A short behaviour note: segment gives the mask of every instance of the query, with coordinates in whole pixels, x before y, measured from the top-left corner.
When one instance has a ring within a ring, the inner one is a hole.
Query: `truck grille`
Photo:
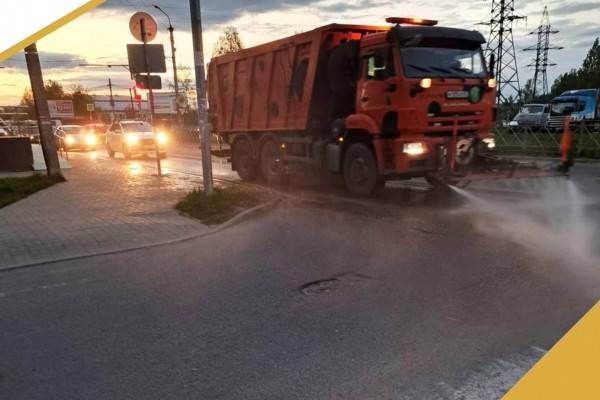
[[[456,120],[458,131],[462,134],[468,131],[476,131],[481,123],[481,114],[477,112],[466,112],[458,114],[441,114],[434,116],[428,116],[428,125],[429,131],[424,134],[429,137],[452,136],[452,131]]]
[[[563,129],[564,125],[564,117],[562,116],[550,116],[548,120],[548,127],[552,129]]]

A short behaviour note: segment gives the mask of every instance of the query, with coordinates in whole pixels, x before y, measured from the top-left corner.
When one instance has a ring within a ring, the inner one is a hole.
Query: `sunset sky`
[[[223,28],[229,25],[237,27],[246,46],[252,46],[333,22],[383,24],[387,16],[415,16],[440,20],[440,25],[478,29],[487,36],[486,27],[476,24],[490,19],[491,0],[415,0],[401,1],[379,0],[358,0],[351,2],[336,0],[288,0],[284,3],[276,0],[244,1],[238,0],[206,0],[202,2],[205,25],[205,55],[209,60],[216,39]],[[164,43],[169,56],[167,18],[151,7],[153,2],[161,6],[172,18],[175,29],[178,64],[191,66],[193,62],[188,0],[107,0],[105,4],[46,37],[38,43],[45,78],[59,81],[67,88],[79,83],[95,94],[106,94],[108,76],[112,78],[118,93],[125,93],[130,75],[123,69],[109,69],[102,67],[79,67],[83,63],[106,64],[127,64],[125,44],[135,42],[128,30],[128,18],[137,10],[149,12],[157,18],[161,32],[154,43]],[[516,13],[528,16],[528,20],[515,23],[515,38],[519,61],[519,71],[522,83],[534,73],[526,67],[534,53],[522,53],[520,49],[535,44],[535,37],[526,35],[539,24],[544,4],[549,6],[551,23],[560,31],[553,44],[566,47],[561,51],[552,53],[551,59],[559,65],[550,70],[550,84],[558,74],[579,66],[596,37],[600,36],[600,1],[561,0],[539,1],[516,0]],[[1,64],[5,68],[0,70],[0,105],[17,104],[29,83],[23,55],[20,54]],[[163,77],[163,83],[173,75],[171,69]]]

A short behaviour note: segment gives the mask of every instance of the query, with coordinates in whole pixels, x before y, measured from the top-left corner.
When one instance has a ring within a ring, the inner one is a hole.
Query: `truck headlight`
[[[126,137],[127,144],[132,145],[136,144],[139,140],[139,139],[138,135],[134,134],[126,134],[125,139]]]
[[[75,143],[76,142],[75,138],[74,138],[71,136],[66,136],[65,140],[66,144],[70,145]]]
[[[424,154],[426,151],[426,147],[424,143],[420,142],[414,142],[412,143],[408,143],[404,144],[403,148],[403,152],[408,155],[412,156],[416,156]]]
[[[486,138],[481,141],[485,144],[486,144],[487,148],[490,149],[494,149],[496,146],[495,138],[489,137],[491,138]]]
[[[431,88],[432,84],[432,79],[428,78],[424,78],[419,82],[419,86],[423,89],[427,89]]]
[[[168,141],[168,137],[165,133],[161,132],[159,132],[156,134],[156,138],[157,144],[161,145],[165,145]]]

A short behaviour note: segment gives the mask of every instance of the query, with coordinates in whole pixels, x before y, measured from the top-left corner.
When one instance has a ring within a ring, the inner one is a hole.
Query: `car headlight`
[[[162,132],[158,132],[156,135],[156,140],[159,145],[163,145],[167,143],[168,139],[168,138],[166,134]]]
[[[486,144],[487,148],[489,149],[493,149],[496,147],[495,138],[490,137],[482,140],[483,143]]]
[[[87,135],[85,139],[87,145],[88,145],[92,146],[97,144],[97,139],[95,135],[89,134],[91,135]]]
[[[411,143],[408,143],[404,144],[403,148],[403,152],[411,156],[415,156],[424,154],[426,151],[426,147],[424,143],[420,142],[415,142]]]
[[[126,140],[129,145],[131,145],[136,144],[139,140],[139,139],[138,135],[134,134],[126,134]]]
[[[71,137],[72,136],[68,136],[65,138],[65,142],[70,145],[70,144],[74,144],[76,142],[75,138]]]

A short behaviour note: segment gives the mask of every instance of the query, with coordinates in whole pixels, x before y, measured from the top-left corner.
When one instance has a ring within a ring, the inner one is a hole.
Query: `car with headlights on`
[[[96,134],[90,132],[80,125],[61,125],[63,126],[58,126],[54,132],[58,148],[67,151],[79,150],[84,151],[95,151],[98,144],[98,138]]]
[[[125,159],[130,159],[133,155],[140,154],[150,154],[156,151],[156,144],[158,147],[160,158],[166,158],[166,146],[168,139],[167,135],[163,132],[156,132],[156,137],[152,125],[144,121],[126,121],[114,122],[106,132],[106,143],[108,155],[112,158],[117,153],[122,153]]]
[[[108,126],[104,124],[98,123],[90,123],[92,124],[87,124],[83,127],[85,128],[87,132],[95,134],[98,138],[98,140],[101,144],[105,142],[105,135],[108,128]]]

